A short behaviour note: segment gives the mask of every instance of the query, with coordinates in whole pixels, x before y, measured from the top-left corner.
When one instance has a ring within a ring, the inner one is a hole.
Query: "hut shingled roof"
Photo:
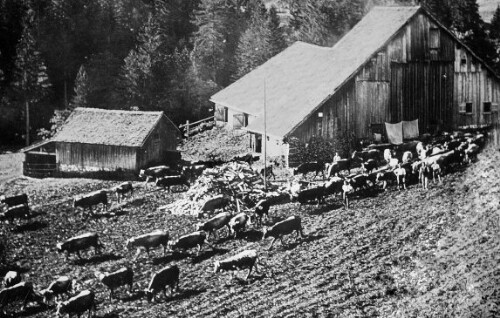
[[[150,133],[164,114],[163,112],[128,111],[118,110],[110,110],[91,108],[76,108],[68,118],[60,132],[56,134],[52,140],[58,142],[97,144],[118,146],[139,147],[143,145]]]

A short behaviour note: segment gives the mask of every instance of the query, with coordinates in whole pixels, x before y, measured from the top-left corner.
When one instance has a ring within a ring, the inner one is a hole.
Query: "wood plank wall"
[[[61,166],[64,171],[64,168],[71,170],[91,171],[106,170],[106,171],[113,170],[120,168],[124,170],[131,170],[135,171],[136,165],[136,148],[102,145],[98,145],[75,143],[56,142],[56,153],[57,161]]]
[[[499,102],[500,92],[500,82],[476,62],[460,46],[446,31],[438,27],[429,17],[422,13],[415,17],[401,30],[393,38],[386,46],[374,54],[358,72],[352,80],[345,84],[306,121],[291,134],[306,142],[313,136],[321,136],[326,139],[331,139],[341,132],[353,133],[359,138],[373,138],[374,127],[380,127],[386,122],[419,119],[419,132],[434,132],[438,124],[443,128],[447,127],[454,129],[461,125],[488,123],[498,117],[498,113],[482,114],[482,103],[486,101]],[[465,116],[458,113],[458,104],[468,100],[474,100],[474,114]],[[463,55],[467,55],[467,63],[462,66],[460,60]],[[318,112],[323,112],[323,119],[317,116]]]

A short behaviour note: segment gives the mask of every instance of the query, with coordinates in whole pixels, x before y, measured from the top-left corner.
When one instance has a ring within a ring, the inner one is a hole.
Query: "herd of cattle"
[[[454,167],[472,161],[485,143],[485,136],[481,134],[457,136],[446,135],[426,142],[409,142],[399,146],[385,149],[375,145],[353,153],[349,159],[336,158],[332,163],[325,164],[316,162],[304,163],[292,171],[295,176],[305,176],[309,173],[315,173],[312,181],[305,181],[301,178],[296,178],[297,182],[289,185],[290,200],[304,203],[316,200],[319,205],[330,195],[342,194],[345,207],[349,207],[349,197],[364,190],[379,186],[386,190],[388,183],[395,183],[399,189],[410,183],[421,183],[423,188],[427,188],[430,179],[440,179],[443,174],[450,172]],[[164,256],[168,249],[172,252],[197,248],[197,256],[204,244],[214,246],[207,241],[213,233],[216,237],[218,230],[227,228],[228,237],[237,237],[255,217],[255,224],[262,224],[263,215],[268,215],[270,207],[277,202],[271,198],[251,203],[242,199],[253,211],[252,215],[242,212],[234,214],[228,211],[219,213],[206,221],[196,224],[196,231],[172,240],[167,232],[159,230],[127,239],[124,244],[128,250],[137,249],[134,260],[138,258],[142,249],[149,255],[150,250],[162,247]],[[23,308],[29,301],[47,305],[55,297],[72,294],[74,281],[68,276],[57,277],[45,290],[37,291],[31,282],[23,282],[18,272],[8,272],[3,281],[4,287],[0,292],[0,307],[3,312],[8,304],[23,300]],[[140,175],[148,181],[154,178],[157,186],[168,188],[175,185],[189,185],[189,181],[199,175],[207,165],[198,164],[183,167],[181,172],[164,166],[142,170]],[[179,279],[181,269],[176,264],[164,268],[155,273],[144,293],[148,301],[154,300],[160,291],[166,296],[166,286],[170,287],[172,293],[178,289]],[[97,233],[86,233],[56,244],[57,252],[66,253],[66,259],[73,253],[81,258],[80,252],[92,248],[99,254],[103,247]],[[95,311],[95,293],[91,290],[84,290],[66,300],[57,303],[57,315],[90,312]],[[247,250],[221,261],[214,262],[214,272],[233,270],[248,269],[247,279],[258,264],[258,252],[254,250]],[[276,239],[283,241],[283,236],[296,232],[297,236],[304,237],[300,216],[292,216],[271,226],[262,228],[262,239],[272,237],[271,249]],[[97,277],[101,283],[109,288],[111,301],[115,289],[127,285],[132,292],[134,272],[131,267],[124,267],[112,273],[102,273]],[[29,215],[28,198],[26,194],[9,197],[2,197],[1,202],[8,206],[5,212],[0,216],[4,219],[12,219]],[[108,203],[107,190],[101,190],[73,198],[73,207],[91,208],[101,203],[106,207]],[[132,182],[125,182],[112,189],[119,201],[128,193],[133,194],[134,188]],[[322,173],[324,183],[319,184],[313,179]],[[267,176],[272,175],[269,170],[264,172]],[[355,174],[350,173],[352,169],[357,170]]]
[[[312,162],[302,164],[293,170],[293,174],[302,176],[312,172],[316,178],[320,173],[328,180],[321,184],[314,182],[300,181],[290,186],[292,198],[302,203],[310,201],[317,201],[319,205],[330,195],[341,194],[346,209],[349,205],[349,197],[380,186],[385,191],[389,183],[396,185],[398,190],[405,189],[408,184],[421,184],[423,189],[428,189],[430,180],[441,182],[442,175],[451,172],[455,168],[475,160],[479,151],[485,146],[485,135],[480,133],[474,134],[469,133],[461,135],[444,135],[429,141],[411,141],[398,146],[372,145],[360,151],[354,151],[351,157],[346,159],[338,158],[331,163]],[[354,169],[357,173],[350,173]]]

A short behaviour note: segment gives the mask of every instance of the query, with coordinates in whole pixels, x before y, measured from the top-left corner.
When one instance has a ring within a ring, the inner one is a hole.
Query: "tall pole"
[[[25,101],[26,111],[26,146],[29,146],[30,142],[29,138],[30,132],[30,127],[29,120],[30,122],[29,113],[29,104],[28,100]]]
[[[267,164],[267,127],[266,100],[266,79],[264,76],[264,134],[263,138],[264,156],[264,189],[267,190],[267,180],[266,176]]]

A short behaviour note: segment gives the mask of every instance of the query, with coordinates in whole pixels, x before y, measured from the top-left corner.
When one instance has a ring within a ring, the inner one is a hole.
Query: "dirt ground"
[[[8,246],[7,262],[1,269],[2,276],[9,269],[22,270],[25,280],[31,281],[39,288],[46,287],[56,276],[67,275],[75,279],[79,289],[90,288],[96,292],[98,303],[97,317],[252,317],[256,316],[275,317],[446,317],[469,316],[469,308],[485,304],[485,295],[489,297],[488,310],[497,306],[491,299],[498,298],[495,286],[484,287],[487,282],[497,282],[500,273],[496,268],[499,247],[498,224],[479,230],[477,225],[486,220],[482,212],[498,211],[498,191],[500,183],[496,164],[500,159],[499,151],[489,147],[479,157],[479,161],[445,176],[442,184],[432,184],[430,190],[423,190],[413,185],[403,192],[391,187],[387,192],[373,191],[363,198],[355,198],[349,211],[342,208],[339,198],[331,197],[321,206],[292,203],[272,207],[268,225],[294,214],[301,217],[306,238],[287,238],[285,246],[278,242],[269,250],[270,240],[262,241],[261,227],[252,226],[238,239],[222,238],[214,242],[215,248],[205,246],[197,257],[192,250],[188,254],[167,252],[165,257],[159,249],[148,258],[144,252],[136,262],[132,260],[133,253],[124,249],[125,239],[157,229],[167,230],[173,239],[192,231],[197,220],[192,217],[171,215],[157,211],[158,207],[180,198],[182,192],[170,194],[138,184],[134,196],[121,205],[113,201],[111,214],[95,219],[74,212],[70,201],[74,195],[113,186],[119,182],[82,179],[35,179],[19,177],[0,184],[0,193],[12,194],[26,192],[34,210],[42,214],[16,224],[1,223],[1,230]],[[149,304],[142,293],[154,271],[176,263],[181,269],[180,292]],[[246,249],[257,249],[261,262],[258,272],[252,274],[247,282],[242,279],[247,272],[238,272],[233,280],[230,273],[213,274],[213,262],[230,256]],[[88,231],[98,232],[105,247],[103,254],[83,253],[83,261],[72,256],[67,260],[55,250],[57,242]],[[95,276],[98,271],[114,271],[125,265],[131,266],[135,273],[134,293],[130,294],[123,288],[116,290],[117,300],[109,301],[108,292]],[[22,313],[19,305],[6,307],[10,317],[47,317],[55,314],[55,306],[42,306],[32,303]],[[465,273],[469,276],[465,285],[457,278]],[[462,290],[473,294],[475,298],[463,298]],[[484,267],[489,265],[487,274],[481,274]]]

